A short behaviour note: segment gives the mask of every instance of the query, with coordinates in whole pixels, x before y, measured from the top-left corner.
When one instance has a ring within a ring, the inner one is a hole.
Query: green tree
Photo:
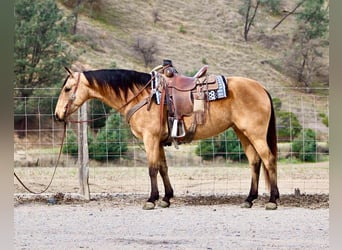
[[[304,129],[302,138],[298,137],[292,144],[292,152],[293,150],[295,156],[299,159],[306,162],[316,162],[317,160],[317,150],[316,137],[316,133],[311,129]]]
[[[302,9],[297,15],[297,22],[305,26],[304,32],[307,39],[315,39],[324,37],[328,33],[329,17],[329,7],[325,0],[305,0],[302,5]]]
[[[323,55],[322,49],[328,45],[329,15],[329,6],[326,0],[301,0],[297,6],[300,6],[297,11],[292,13],[296,14],[297,28],[293,35],[291,48],[287,53],[285,57],[285,67],[288,74],[299,82],[303,84],[307,92],[310,92],[310,86],[313,81],[315,81],[315,77],[320,75],[320,72],[326,72],[328,71],[326,63],[321,62],[320,59]],[[325,80],[328,84],[328,79]]]
[[[298,13],[297,18],[298,27],[297,36],[298,45],[294,47],[297,53],[299,60],[297,60],[298,65],[297,68],[297,80],[304,83],[305,87],[307,87],[307,91],[310,91],[309,86],[313,79],[314,75],[322,65],[318,64],[317,60],[322,54],[319,49],[323,45],[325,44],[324,39],[328,31],[329,20],[328,11],[328,7],[325,6],[325,0],[305,0],[302,6],[302,11]]]
[[[278,138],[279,141],[290,141],[298,136],[302,129],[302,127],[294,113],[285,111],[278,111],[276,114]]]
[[[14,69],[15,73],[15,87],[20,88],[31,88],[46,86],[53,86],[61,81],[61,77],[65,76],[64,66],[69,64],[72,60],[62,39],[67,32],[67,23],[63,18],[63,14],[58,8],[54,0],[38,0],[34,1],[26,0],[15,0],[15,16],[14,53],[15,65]],[[33,92],[32,88],[22,92],[22,96],[28,96]]]
[[[51,112],[51,99],[27,99],[38,94],[37,92],[41,92],[40,87],[56,87],[56,84],[60,84],[62,79],[65,75],[64,66],[70,64],[73,59],[72,55],[68,52],[67,47],[63,40],[68,31],[67,22],[63,17],[63,13],[59,10],[54,0],[38,0],[34,1],[28,0],[15,0],[14,11],[15,21],[14,44],[14,69],[15,77],[14,86],[15,90],[14,93],[17,98],[14,102],[15,109],[15,113],[20,113],[24,112],[32,114],[36,114],[39,112]],[[56,96],[58,91],[48,91],[44,96]],[[37,100],[47,103],[40,103],[40,110],[38,110]],[[21,118],[17,118],[17,122],[20,122]]]

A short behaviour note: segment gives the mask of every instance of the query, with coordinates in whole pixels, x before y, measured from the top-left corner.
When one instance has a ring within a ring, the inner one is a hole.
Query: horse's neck
[[[96,95],[94,95],[95,100],[96,99],[98,99],[115,110],[120,112],[121,107],[125,105],[126,102],[116,95],[114,91],[110,91],[113,93],[103,94],[99,92],[98,91]]]
[[[93,98],[98,99],[115,110],[123,115],[125,115],[129,109],[130,109],[139,102],[143,99],[148,97],[150,93],[146,90],[141,93],[137,96],[135,96],[130,90],[127,96],[127,98],[124,98],[124,96],[122,92],[120,97],[115,92],[115,91],[109,88],[105,91],[100,88],[102,87],[96,87],[91,90],[92,94],[90,95],[92,99]]]

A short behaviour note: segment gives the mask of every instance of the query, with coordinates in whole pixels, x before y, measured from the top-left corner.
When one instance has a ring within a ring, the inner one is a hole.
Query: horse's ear
[[[70,77],[73,77],[73,72],[69,69],[70,68],[64,67],[67,72],[68,72]]]

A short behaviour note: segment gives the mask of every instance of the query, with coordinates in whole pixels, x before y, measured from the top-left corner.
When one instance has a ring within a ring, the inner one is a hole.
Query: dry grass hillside
[[[78,38],[71,43],[74,50],[81,54],[75,64],[85,69],[111,68],[114,64],[118,68],[125,68],[148,72],[155,66],[161,64],[162,60],[166,58],[171,59],[178,70],[183,73],[196,71],[204,64],[209,64],[209,73],[249,77],[258,80],[269,89],[273,97],[279,97],[283,102],[283,108],[287,109],[289,104],[301,100],[308,103],[312,103],[312,96],[291,88],[285,88],[295,86],[291,79],[274,69],[268,62],[276,61],[283,57],[285,51],[289,48],[295,26],[294,16],[289,18],[273,32],[272,27],[280,20],[281,16],[274,16],[262,11],[258,12],[257,20],[249,35],[249,41],[245,42],[243,36],[244,17],[239,14],[241,0],[217,0],[213,1],[203,0],[189,0],[185,1],[177,0],[166,2],[158,0],[138,1],[120,0],[101,0],[91,8],[84,8],[79,16],[78,29]],[[154,63],[145,68],[143,58],[133,49],[137,39],[149,43],[154,43],[157,50]],[[320,112],[328,112],[326,99],[320,104],[321,99],[317,97],[314,101]],[[296,3],[293,1],[283,1],[282,10],[291,10]],[[60,4],[67,16],[71,14],[71,9],[64,5]],[[323,59],[328,63],[328,48]],[[291,95],[291,101],[286,100]],[[323,124],[320,128],[325,129]],[[158,20],[154,22],[156,16]]]

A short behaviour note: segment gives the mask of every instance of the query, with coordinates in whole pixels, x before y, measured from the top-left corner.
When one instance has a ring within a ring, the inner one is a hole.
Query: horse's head
[[[84,77],[82,73],[78,72],[72,72],[69,68],[64,68],[68,71],[68,75],[64,83],[62,88],[56,105],[55,112],[55,116],[57,120],[62,121],[66,120],[68,116],[77,110],[86,100],[86,90],[84,82]]]

